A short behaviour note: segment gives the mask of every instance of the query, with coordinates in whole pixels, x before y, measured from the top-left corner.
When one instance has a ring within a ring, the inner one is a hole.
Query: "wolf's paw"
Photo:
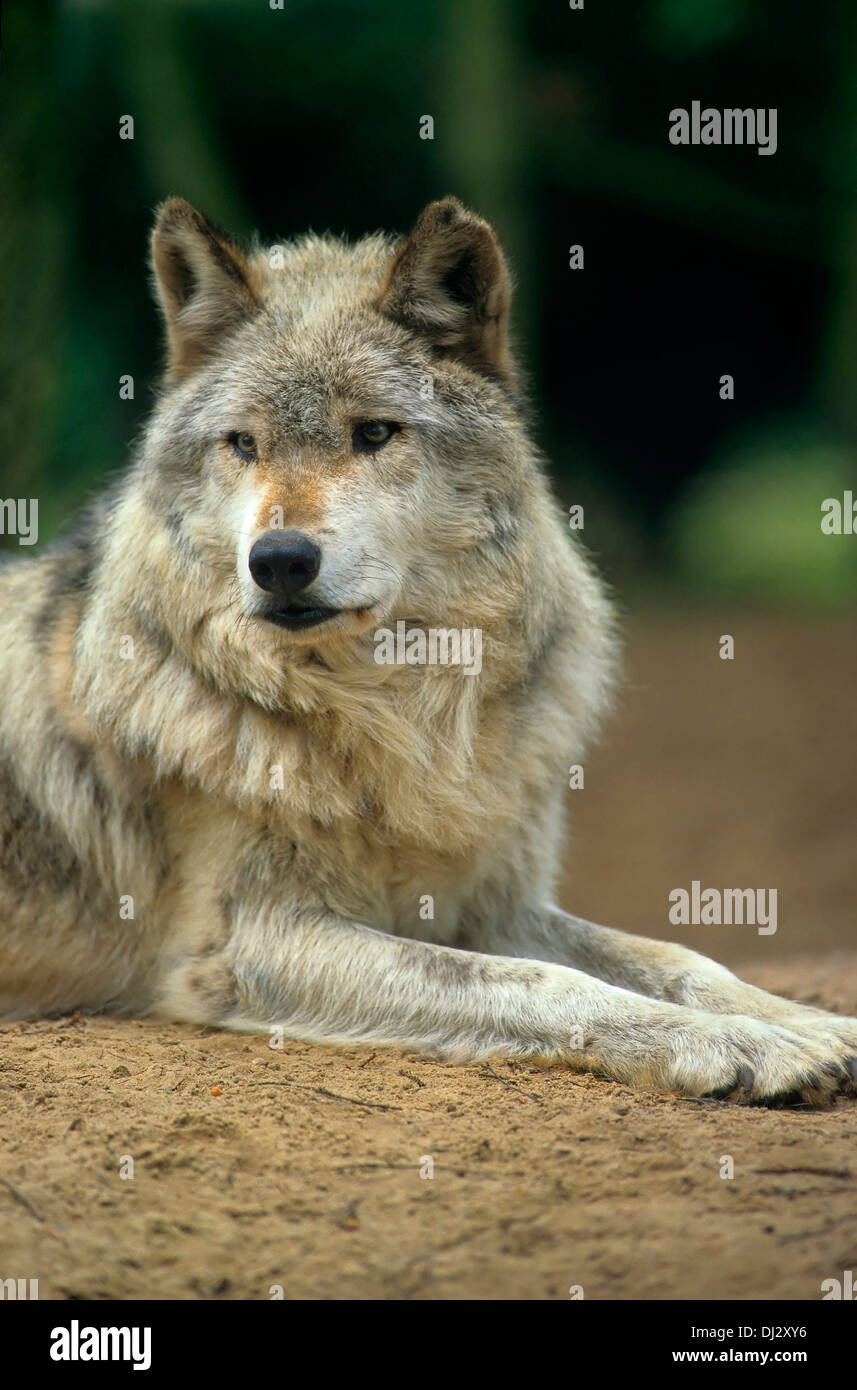
[[[804,1027],[800,1031],[737,1015],[697,1015],[698,1021],[669,1029],[651,1052],[641,1047],[639,1063],[626,1068],[626,1073],[637,1071],[636,1084],[677,1090],[689,1095],[773,1106],[802,1104],[816,1106],[827,1105],[840,1090],[857,1090],[857,1057],[847,1034]]]
[[[805,1037],[814,1048],[825,1050],[833,1059],[841,1074],[840,1088],[845,1094],[857,1095],[857,1019],[824,1012],[806,1010],[788,1021],[787,1027],[801,1037]]]

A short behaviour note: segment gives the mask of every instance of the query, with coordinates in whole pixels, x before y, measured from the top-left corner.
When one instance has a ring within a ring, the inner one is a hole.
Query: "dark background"
[[[626,594],[657,587],[785,605],[850,603],[857,589],[857,537],[820,535],[820,501],[857,482],[857,7],[824,0],[640,0],[570,9],[565,0],[445,0],[429,6],[390,0],[287,0],[280,11],[264,0],[76,0],[60,6],[21,0],[5,7],[0,97],[2,128],[0,259],[5,302],[0,331],[4,496],[39,496],[42,541],[107,473],[121,467],[148,408],[159,359],[159,329],[144,264],[153,209],[166,194],[182,194],[232,231],[276,241],[312,227],[355,235],[377,228],[407,230],[424,202],[451,191],[497,224],[517,275],[516,329],[531,383],[538,438],[550,456],[562,500],[586,505],[585,539]],[[704,105],[778,108],[778,149],[771,157],[750,148],[670,145],[668,112],[695,99]],[[583,244],[586,269],[570,271],[568,247]],[[118,378],[134,376],[135,400],[120,401]],[[718,398],[723,373],[735,377],[735,400]],[[134,116],[134,140],[118,138],[124,115]],[[423,115],[434,117],[435,139],[419,138]]]

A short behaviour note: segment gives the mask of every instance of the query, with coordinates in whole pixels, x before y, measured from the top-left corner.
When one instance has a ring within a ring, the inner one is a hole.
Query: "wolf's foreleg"
[[[511,926],[488,931],[484,946],[508,956],[526,955],[578,969],[610,984],[652,998],[715,1014],[741,1015],[795,1031],[830,1048],[836,1061],[857,1080],[857,1020],[789,1001],[745,983],[725,967],[682,945],[640,937],[585,921],[551,906],[523,917]]]
[[[675,1003],[651,999],[563,965],[531,959],[486,955],[390,936],[370,928],[328,916],[290,918],[274,910],[265,916],[255,912],[235,921],[231,943],[218,965],[230,983],[228,1000],[219,981],[221,1004],[205,1013],[204,999],[194,996],[193,974],[166,983],[157,1012],[202,1019],[242,1031],[267,1032],[276,1024],[293,1038],[344,1044],[388,1044],[464,1061],[496,1057],[548,1058],[634,1085],[697,1094],[735,1094],[744,1099],[769,1099],[790,1094],[817,1101],[830,1094],[846,1074],[831,1050],[782,1028],[745,1017],[716,1016]]]

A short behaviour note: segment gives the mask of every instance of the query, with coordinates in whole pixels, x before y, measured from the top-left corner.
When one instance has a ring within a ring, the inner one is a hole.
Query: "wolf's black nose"
[[[308,587],[318,574],[321,562],[321,550],[308,536],[297,531],[269,531],[260,537],[251,548],[248,563],[251,574],[257,586],[286,602]]]

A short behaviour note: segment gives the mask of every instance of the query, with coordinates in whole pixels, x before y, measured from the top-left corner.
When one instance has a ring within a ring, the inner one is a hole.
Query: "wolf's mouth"
[[[322,623],[336,616],[341,611],[335,608],[319,606],[302,606],[294,605],[287,607],[269,611],[263,615],[269,621],[288,630],[295,631],[307,629]]]

